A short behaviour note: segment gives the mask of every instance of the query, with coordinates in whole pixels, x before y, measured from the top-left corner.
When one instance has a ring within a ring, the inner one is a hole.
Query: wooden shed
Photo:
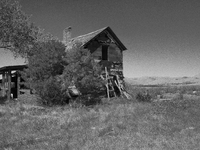
[[[2,79],[0,79],[0,94],[1,92],[0,96],[3,97],[7,97],[8,100],[10,100],[11,96],[12,93],[13,97],[14,98],[18,98],[20,91],[20,87],[21,77],[19,71],[21,71],[26,68],[28,67],[25,65],[16,65],[14,66],[5,66],[1,68],[0,69],[0,74],[2,77]]]
[[[104,68],[107,67],[109,74],[118,74],[122,79],[124,78],[123,73],[123,51],[127,49],[112,30],[110,27],[106,27],[87,34],[83,35],[73,38],[71,38],[71,27],[64,29],[63,36],[63,43],[64,43],[66,47],[66,51],[73,49],[74,46],[78,43],[80,43],[83,48],[90,50],[91,53],[95,60],[96,61],[100,63]]]

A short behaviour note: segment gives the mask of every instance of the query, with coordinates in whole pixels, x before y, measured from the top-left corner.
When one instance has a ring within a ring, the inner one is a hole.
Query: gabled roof
[[[66,49],[70,49],[74,47],[77,43],[81,43],[81,46],[84,46],[94,39],[100,34],[104,32],[108,32],[112,38],[114,40],[121,50],[127,50],[127,49],[123,44],[118,38],[115,34],[110,27],[104,27],[104,28],[97,30],[93,32],[91,32],[87,34],[83,35],[70,39],[66,46]]]

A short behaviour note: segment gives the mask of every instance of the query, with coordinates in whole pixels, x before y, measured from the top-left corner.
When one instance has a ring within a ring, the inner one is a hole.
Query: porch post
[[[17,99],[19,97],[20,93],[20,75],[18,71],[17,74],[17,88],[16,86],[17,90]]]
[[[7,100],[10,100],[11,94],[11,70],[8,70],[7,78],[8,80],[8,87]]]
[[[6,94],[5,83],[5,72],[3,72],[2,75],[2,96],[3,98]]]

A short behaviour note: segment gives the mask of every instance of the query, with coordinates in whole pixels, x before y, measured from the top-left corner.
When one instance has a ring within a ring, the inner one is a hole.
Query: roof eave
[[[109,26],[107,27],[105,27],[104,30],[103,30],[98,34],[91,39],[91,40],[86,43],[83,44],[82,47],[85,46],[90,42],[95,39],[98,35],[107,30],[115,40],[117,44],[120,48],[122,51],[128,50],[127,49],[124,45],[119,39]]]

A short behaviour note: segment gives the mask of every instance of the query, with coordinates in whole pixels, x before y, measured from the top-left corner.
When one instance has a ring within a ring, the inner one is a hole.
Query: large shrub
[[[79,90],[83,94],[79,97],[79,101],[81,98],[81,103],[85,104],[86,103],[95,102],[99,101],[99,97],[101,94],[105,94],[105,88],[104,84],[102,80],[99,76],[101,72],[101,66],[97,63],[94,60],[89,50],[81,48],[79,44],[75,44],[77,45],[71,50],[67,51],[64,59],[66,64],[65,68],[62,75],[62,79],[65,90],[71,83],[71,81],[74,81],[74,83]]]
[[[100,100],[99,96],[102,94],[105,94],[105,88],[104,84],[102,80],[99,76],[101,72],[101,66],[95,62],[91,54],[88,50],[81,48],[78,43],[72,50],[65,52],[65,48],[63,44],[55,40],[51,40],[47,42],[41,42],[35,45],[31,50],[29,54],[28,61],[28,69],[25,71],[26,79],[30,84],[30,88],[34,88],[39,97],[39,102],[48,105],[52,105],[63,104],[69,100],[68,87],[73,84],[77,87],[81,94],[77,100],[79,102],[85,105],[91,103],[95,103]]]
[[[55,40],[50,40],[46,42],[39,42],[33,46],[30,53],[29,52],[28,63],[28,69],[25,70],[25,78],[28,83],[29,83],[31,88],[35,89],[35,90],[39,97],[40,102],[47,105],[59,104],[63,104],[63,103],[67,98],[67,97],[65,93],[67,92],[62,89],[61,84],[61,80],[60,82],[59,77],[63,72],[65,63],[62,59],[65,55],[65,48],[63,44]]]
[[[50,77],[49,79],[45,80],[42,82],[35,85],[36,90],[37,88],[37,93],[40,97],[38,98],[38,102],[42,104],[50,106],[55,105],[61,105],[65,104],[69,102],[69,98],[66,92],[67,91],[62,90],[61,84],[58,80],[58,79],[54,77]]]

